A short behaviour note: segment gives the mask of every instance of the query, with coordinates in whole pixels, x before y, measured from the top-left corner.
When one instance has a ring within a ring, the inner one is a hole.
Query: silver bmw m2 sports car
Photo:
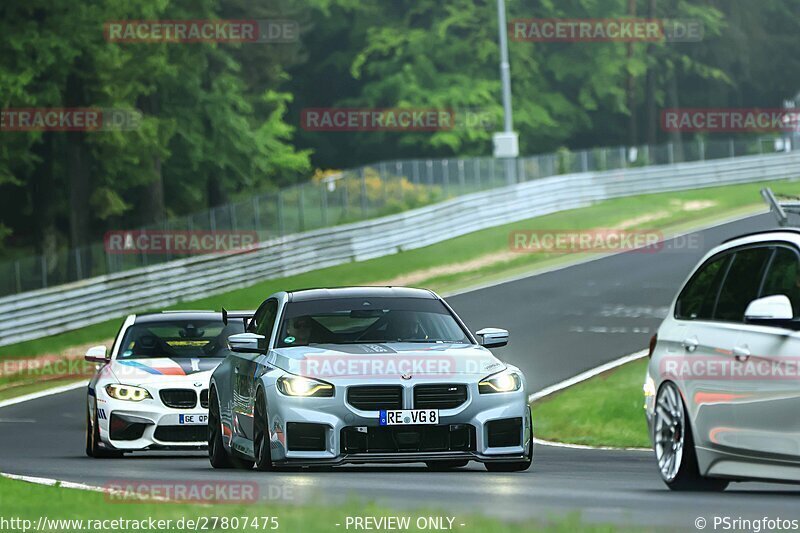
[[[228,338],[231,353],[212,374],[209,399],[209,457],[214,468],[252,468],[268,470],[284,467],[338,465],[348,463],[426,463],[431,470],[463,467],[471,460],[482,462],[489,471],[522,471],[531,466],[533,449],[531,416],[522,371],[495,358],[487,348],[507,345],[509,332],[492,327],[478,331],[474,337],[444,300],[429,290],[383,287],[357,287],[280,292],[269,297],[257,311],[245,332]]]

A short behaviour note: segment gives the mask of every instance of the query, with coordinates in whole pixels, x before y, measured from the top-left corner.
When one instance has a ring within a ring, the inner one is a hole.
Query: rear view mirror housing
[[[507,330],[499,328],[484,328],[477,331],[476,334],[479,340],[479,344],[487,348],[500,347],[507,345],[509,337],[509,334]]]
[[[788,297],[784,295],[774,295],[756,299],[750,302],[745,311],[744,318],[746,323],[750,324],[780,327],[796,330],[800,329],[800,322],[794,320],[792,304]]]
[[[98,345],[88,349],[84,357],[85,361],[96,363],[106,363],[110,359],[107,350],[106,346],[102,345]]]
[[[266,353],[267,347],[267,341],[265,336],[253,333],[240,333],[228,337],[228,346],[231,351],[238,353],[256,353],[261,354]]]

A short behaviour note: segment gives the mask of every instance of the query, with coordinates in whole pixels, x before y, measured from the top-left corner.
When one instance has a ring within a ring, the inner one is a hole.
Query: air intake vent
[[[191,409],[195,407],[197,403],[197,395],[195,391],[191,389],[165,389],[160,392],[161,401],[168,407],[179,409]]]
[[[181,443],[190,442],[204,442],[208,440],[208,430],[207,426],[201,425],[189,425],[185,426],[157,426],[154,433],[155,440],[168,443],[171,442]]]
[[[466,385],[460,384],[433,384],[429,385],[419,385],[414,388],[414,407],[417,409],[455,409],[467,401],[467,389]]]
[[[377,411],[385,409],[402,409],[402,387],[398,386],[386,385],[388,386],[356,386],[348,388],[347,397],[348,403],[357,409],[367,411]]]

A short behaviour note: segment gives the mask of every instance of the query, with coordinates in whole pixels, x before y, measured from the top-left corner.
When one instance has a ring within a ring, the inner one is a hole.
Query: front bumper
[[[208,410],[198,407],[191,409],[173,409],[160,404],[159,400],[145,400],[141,402],[122,401],[111,398],[104,393],[99,393],[97,407],[102,413],[97,417],[101,440],[111,448],[123,451],[156,450],[199,450],[207,447],[207,422]],[[181,424],[182,416],[185,422],[187,417],[192,417],[196,421],[204,421],[200,424]]]
[[[467,401],[454,409],[439,409],[439,423],[435,426],[379,426],[379,411],[362,411],[350,405],[346,399],[348,386],[364,385],[336,385],[334,398],[293,398],[282,395],[274,386],[266,388],[272,459],[278,465],[331,465],[369,463],[401,463],[470,460],[482,462],[520,461],[526,459],[532,434],[532,425],[524,387],[512,393],[479,394],[477,384],[460,381],[468,387]],[[404,409],[413,409],[413,383],[399,381],[388,383],[404,387]],[[514,419],[519,423],[511,433],[498,440],[497,425]],[[305,436],[313,435],[315,439],[298,440],[293,432],[302,427]],[[348,436],[363,434],[364,443],[354,446]],[[469,442],[464,442],[464,432],[469,433]],[[392,431],[403,435],[385,435]]]

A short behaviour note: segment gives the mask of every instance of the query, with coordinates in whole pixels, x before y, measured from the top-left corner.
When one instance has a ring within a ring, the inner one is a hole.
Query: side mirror
[[[102,345],[100,345],[89,348],[86,353],[84,359],[89,362],[100,363],[106,363],[109,359],[106,346]]]
[[[478,336],[480,345],[488,348],[495,347],[501,347],[507,345],[509,337],[509,334],[507,330],[498,328],[484,328],[476,332],[477,337]]]
[[[239,334],[235,334],[228,337],[228,346],[231,351],[239,353],[257,353],[262,354],[266,352],[267,348],[267,340],[265,336],[253,333],[241,333]]]
[[[790,327],[797,330],[797,325],[793,320],[793,311],[791,303],[788,297],[784,295],[773,295],[753,300],[746,308],[744,317],[746,322],[751,324],[782,327]]]

